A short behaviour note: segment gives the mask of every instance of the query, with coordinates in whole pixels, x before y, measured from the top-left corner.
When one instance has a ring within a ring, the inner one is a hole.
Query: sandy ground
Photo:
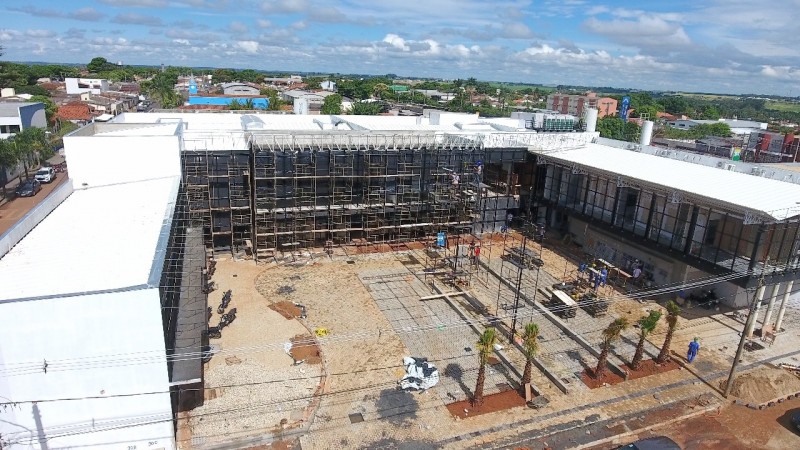
[[[403,373],[401,359],[415,349],[405,344],[407,338],[387,304],[385,288],[398,293],[420,281],[412,275],[419,272],[422,249],[391,253],[347,253],[336,248],[333,259],[318,253],[256,266],[252,261],[219,261],[214,279],[220,287],[208,300],[215,311],[224,290],[233,289],[232,307],[238,307],[237,321],[223,331],[223,339],[211,342],[222,348],[206,367],[207,403],[191,413],[190,429],[183,430],[183,448],[202,448],[213,443],[257,436],[262,442],[249,441],[251,445],[264,445],[274,438],[298,439],[303,449],[354,448],[441,448],[437,443],[449,439],[446,448],[473,448],[478,439],[501,437],[506,431],[472,439],[469,433],[523,421],[530,430],[588,417],[581,405],[598,404],[592,411],[606,419],[647,410],[647,406],[703,394],[710,389],[686,369],[677,370],[594,390],[572,385],[570,394],[564,396],[536,369],[532,380],[551,401],[542,412],[521,407],[463,420],[454,419],[444,406],[450,402],[435,388],[425,393],[406,393],[395,388]],[[724,355],[712,351],[711,330],[730,329],[732,325],[715,317],[681,321],[673,346],[681,353],[685,338],[708,328],[699,364],[706,370],[721,370],[730,366]],[[571,322],[594,343],[597,334],[616,316],[628,317],[632,322],[660,305],[621,298],[613,303],[607,316],[596,320],[584,314],[579,322]],[[316,338],[324,364],[293,366],[283,347],[295,335],[312,335],[317,330],[321,336]],[[553,361],[573,350],[590,363],[595,362],[543,319],[542,353]],[[483,271],[474,275],[468,290],[492,312],[497,307],[498,282]],[[443,301],[417,306],[402,305],[418,324],[430,319],[439,333],[449,316]],[[574,263],[545,248],[546,270],[553,276],[574,270]],[[268,307],[277,302],[296,302],[306,307],[307,319],[287,319]],[[483,257],[499,258],[502,242],[495,240],[492,246],[484,245]],[[574,361],[552,364],[566,376],[581,367]],[[666,326],[664,320],[650,340],[650,349],[661,344]],[[400,274],[391,281],[371,283],[365,279],[381,273]],[[513,365],[521,369],[525,360],[517,350],[507,351]],[[463,347],[441,333],[441,350]],[[473,320],[484,320],[461,299],[457,301]],[[475,342],[474,332],[461,323],[462,338]],[[508,301],[511,290],[502,288],[502,301]],[[620,358],[633,353],[628,342]],[[626,335],[632,341],[638,332],[632,328]],[[678,386],[662,394],[661,385]],[[640,391],[647,393],[644,397],[629,396]],[[548,415],[547,420],[537,421],[538,414]],[[216,311],[210,323],[217,324]],[[312,393],[321,392],[312,403]]]
[[[733,383],[731,391],[732,395],[746,402],[760,404],[772,401],[779,397],[783,397],[789,394],[800,392],[800,378],[788,371],[783,369],[766,366],[749,372],[738,374]]]
[[[311,402],[311,396],[319,383],[322,367],[309,365],[293,366],[293,359],[284,352],[284,346],[293,336],[309,332],[299,322],[286,319],[278,313],[268,308],[270,299],[259,294],[255,287],[256,277],[265,270],[249,262],[233,261],[229,259],[219,259],[213,279],[219,288],[209,295],[209,304],[214,310],[210,323],[216,325],[220,319],[216,310],[225,289],[232,289],[232,299],[228,309],[237,308],[237,319],[222,331],[222,339],[210,341],[221,350],[205,366],[206,401],[204,405],[191,411],[188,429],[185,425],[179,433],[179,444],[182,448],[197,447],[262,435],[279,428],[282,420],[293,422],[301,420],[303,411]]]

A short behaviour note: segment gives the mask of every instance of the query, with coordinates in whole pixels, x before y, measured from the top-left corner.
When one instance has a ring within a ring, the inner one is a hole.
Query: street
[[[9,229],[21,218],[31,210],[36,205],[46,197],[58,186],[65,182],[68,178],[68,172],[57,173],[56,180],[48,184],[42,184],[42,189],[36,195],[32,197],[14,198],[0,206],[0,234],[4,233]]]

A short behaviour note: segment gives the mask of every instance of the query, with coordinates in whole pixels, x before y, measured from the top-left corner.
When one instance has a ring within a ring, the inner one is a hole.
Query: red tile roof
[[[60,118],[66,120],[82,120],[87,121],[92,119],[92,115],[89,106],[86,104],[74,102],[63,105],[58,108],[57,115]]]

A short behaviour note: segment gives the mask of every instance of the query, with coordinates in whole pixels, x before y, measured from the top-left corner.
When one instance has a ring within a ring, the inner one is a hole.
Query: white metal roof
[[[76,190],[0,260],[0,300],[55,296],[112,290],[147,285],[157,286],[178,189],[179,176]]]
[[[573,163],[579,166],[597,169],[623,177],[628,180],[634,180],[683,193],[688,197],[700,197],[713,201],[720,202],[743,211],[761,215],[773,220],[783,220],[800,214],[800,185],[780,181],[703,165],[695,164],[638,152],[598,144],[591,143],[582,148],[542,152],[546,157],[566,163]]]

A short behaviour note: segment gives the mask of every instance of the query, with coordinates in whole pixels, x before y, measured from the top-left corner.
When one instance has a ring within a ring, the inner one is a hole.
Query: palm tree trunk
[[[473,406],[479,406],[483,404],[484,400],[483,396],[483,392],[485,380],[485,365],[481,363],[478,374],[476,386],[473,398]]]
[[[640,338],[632,361],[630,366],[633,370],[637,370],[639,368],[643,355],[644,346],[645,340],[645,336],[640,334]]]
[[[666,362],[669,356],[670,347],[672,338],[674,331],[674,327],[670,326],[666,335],[663,345],[659,354],[657,358],[657,363],[662,364]]]
[[[523,374],[522,379],[522,383],[520,387],[522,395],[525,395],[525,386],[531,383],[532,360],[527,360],[525,365]]]
[[[607,364],[607,358],[609,351],[610,347],[610,343],[604,343],[602,350],[598,359],[598,363],[596,368],[594,372],[594,378],[599,378],[605,373]]]

